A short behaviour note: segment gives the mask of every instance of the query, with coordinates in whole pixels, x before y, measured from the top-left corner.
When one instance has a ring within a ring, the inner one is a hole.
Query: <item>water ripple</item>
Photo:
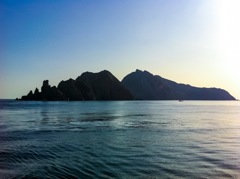
[[[185,102],[180,104],[176,102],[88,102],[15,102],[10,101],[0,105],[0,178],[119,178],[240,178],[240,142],[240,125],[239,120],[240,112],[240,105],[227,105],[223,102],[215,103],[205,101],[204,105],[200,102]]]

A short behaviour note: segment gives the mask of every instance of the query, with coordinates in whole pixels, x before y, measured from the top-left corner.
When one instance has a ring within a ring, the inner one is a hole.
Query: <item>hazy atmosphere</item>
[[[16,98],[28,93],[30,89],[34,90],[36,86],[40,87],[43,80],[49,79],[51,85],[56,85],[63,79],[76,78],[83,72],[88,71],[97,72],[105,69],[111,71],[120,81],[126,75],[137,69],[146,70],[177,82],[202,87],[216,87],[225,89],[236,98],[240,99],[240,84],[239,80],[240,72],[240,20],[240,2],[236,0],[150,0],[146,1],[132,0],[111,1],[113,0],[95,1],[59,0],[37,0],[33,1],[27,0],[0,0],[0,7],[0,94],[0,98]]]

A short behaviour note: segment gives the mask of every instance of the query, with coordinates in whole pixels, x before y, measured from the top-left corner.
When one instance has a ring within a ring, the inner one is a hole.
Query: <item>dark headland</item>
[[[113,74],[106,70],[97,73],[85,72],[80,76],[75,79],[71,79],[64,81],[60,82],[56,88],[56,86],[50,87],[48,80],[43,81],[43,84],[40,92],[37,87],[34,92],[32,90],[26,95],[17,100],[25,100],[48,101],[56,101],[67,100],[71,101],[102,100],[237,100],[226,91],[222,89],[216,88],[201,88],[190,86],[191,85],[180,84],[150,73],[146,71],[142,71],[138,70],[129,74],[120,82]]]
[[[135,99],[150,100],[237,100],[226,91],[222,89],[216,88],[202,88],[191,86],[192,85],[180,84],[175,82],[161,77],[157,75],[154,75],[146,71],[135,70],[136,71],[128,75],[122,80],[122,84],[134,95]]]

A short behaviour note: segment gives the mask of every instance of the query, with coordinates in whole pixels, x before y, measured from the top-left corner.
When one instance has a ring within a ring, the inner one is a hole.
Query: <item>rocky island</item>
[[[129,74],[120,82],[113,74],[106,70],[105,70],[98,73],[86,72],[81,75],[75,79],[71,79],[64,81],[60,82],[57,87],[55,86],[51,87],[48,80],[43,81],[43,84],[40,92],[37,87],[34,92],[32,90],[26,95],[17,100],[19,100],[53,101],[67,100],[72,101],[99,100],[234,100],[236,99],[226,91],[222,89],[216,88],[201,88],[190,86],[192,85],[180,84],[175,82],[150,73],[146,71],[137,70]]]
[[[202,88],[196,87],[189,85],[177,83],[173,81],[163,78],[157,75],[152,74],[147,71],[136,70],[128,75],[122,80],[122,84],[134,95],[135,99],[144,100],[237,100],[226,91],[222,89],[216,88]]]
[[[132,94],[123,86],[119,80],[108,71],[105,70],[98,73],[85,72],[75,80],[71,79],[65,81],[61,81],[56,88],[56,86],[50,87],[48,80],[43,81],[43,85],[41,89],[41,92],[36,88],[35,92],[30,91],[27,96],[22,96],[21,100],[36,100],[49,101],[68,100],[73,101],[96,100],[133,100],[134,98]]]

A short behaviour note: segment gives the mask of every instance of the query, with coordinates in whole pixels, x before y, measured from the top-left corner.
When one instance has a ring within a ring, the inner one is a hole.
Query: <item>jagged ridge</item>
[[[28,95],[22,97],[20,100],[45,100],[49,101],[68,100],[74,100],[78,101],[85,100],[131,100],[135,99],[140,100],[234,100],[236,99],[226,91],[222,89],[216,88],[202,88],[194,87],[189,85],[181,84],[163,78],[157,75],[154,75],[146,71],[137,70],[127,75],[121,82],[113,75],[109,71],[105,70],[98,73],[86,72],[79,76],[76,80],[72,79],[60,82],[56,88],[56,86],[50,87],[48,80],[45,80],[41,89],[41,93],[36,87],[34,94],[31,90]]]
[[[85,72],[75,80],[71,79],[65,81],[61,81],[58,85],[58,87],[54,86],[52,88],[49,84],[48,80],[43,81],[43,85],[41,89],[41,92],[36,88],[35,92],[30,91],[28,95],[22,97],[20,100],[44,100],[48,101],[69,100],[73,101],[92,100],[133,100],[132,94],[123,86],[119,80],[108,71],[105,70],[98,73]]]

